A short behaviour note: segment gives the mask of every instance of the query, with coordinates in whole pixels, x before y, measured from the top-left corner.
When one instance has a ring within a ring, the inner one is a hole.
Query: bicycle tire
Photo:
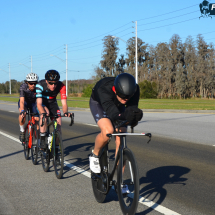
[[[38,132],[37,127],[35,124],[32,129],[32,141],[31,152],[31,156],[32,162],[35,166],[37,164],[38,154],[39,147],[38,146],[39,134],[39,130]]]
[[[137,208],[139,199],[139,174],[138,170],[137,163],[133,154],[132,151],[127,148],[126,147],[123,151],[123,163],[119,162],[119,164],[117,168],[117,189],[118,197],[121,209],[124,215],[125,214],[132,215],[136,213]],[[129,194],[122,194],[121,183],[122,182],[127,185],[130,192]],[[124,171],[123,175],[122,172],[123,164],[125,164]],[[130,172],[130,167],[133,174],[133,181]],[[129,164],[130,161],[130,166]]]
[[[27,125],[25,129],[25,141],[23,142],[24,148],[24,156],[27,161],[29,158],[29,153],[30,149],[28,148],[29,138],[29,126]]]
[[[95,179],[93,175],[94,174],[91,170],[91,179],[92,185],[94,196],[97,202],[99,203],[103,203],[105,200],[107,194],[101,192],[97,189],[104,189],[104,185],[101,180],[97,179]],[[108,163],[107,150],[108,150],[107,145],[106,145],[103,152],[102,151],[102,155],[100,157],[100,161],[99,159],[101,170],[101,172],[103,172],[104,168],[104,166],[108,167]],[[109,184],[107,184],[105,188],[106,189],[108,189]],[[102,176],[102,173],[99,174],[96,175]],[[108,173],[107,174],[108,176]]]
[[[56,147],[53,147],[53,165],[55,172],[56,177],[59,179],[61,179],[63,174],[64,162],[64,149],[61,135],[59,131],[56,131],[55,136],[54,134],[55,141],[55,145],[57,141],[59,143],[59,147],[57,151],[56,153]]]
[[[45,149],[40,151],[41,158],[42,164],[42,169],[43,167],[44,172],[48,172],[49,171],[50,159],[50,149],[49,151],[48,147]],[[47,141],[47,136],[45,139],[46,143]]]

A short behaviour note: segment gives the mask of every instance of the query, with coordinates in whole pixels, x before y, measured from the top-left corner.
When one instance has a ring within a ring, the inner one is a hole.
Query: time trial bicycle
[[[108,147],[107,143],[100,151],[99,156],[100,165],[101,169],[101,173],[98,174],[91,171],[91,177],[93,192],[96,200],[100,203],[104,202],[105,199],[111,187],[113,186],[117,192],[120,205],[123,214],[135,214],[138,205],[139,197],[139,173],[136,160],[131,150],[127,148],[126,137],[129,135],[140,135],[149,137],[148,144],[150,141],[152,136],[151,133],[133,133],[133,128],[131,128],[132,133],[124,133],[116,132],[121,126],[129,124],[126,120],[117,125],[114,134],[107,134],[107,137],[110,137],[108,144],[113,136],[120,136],[120,146],[118,151],[111,171],[110,172],[109,166]],[[124,186],[127,186],[129,193],[124,194],[122,190]],[[114,174],[117,168],[117,181],[113,180]]]
[[[55,116],[43,116],[41,127],[42,126],[44,125],[45,117],[47,118],[47,129],[46,133],[45,142],[47,143],[47,147],[45,149],[41,150],[40,151],[41,158],[43,170],[48,173],[50,163],[50,159],[54,158],[53,159],[53,165],[55,172],[56,177],[59,179],[61,178],[63,174],[64,160],[64,150],[61,133],[57,130],[57,118],[62,117],[67,117],[65,116],[61,116],[56,114]],[[69,126],[72,126],[74,122],[74,113],[71,113],[71,122]],[[53,126],[53,132],[50,132],[50,127]],[[53,118],[51,122],[49,124],[49,117]]]

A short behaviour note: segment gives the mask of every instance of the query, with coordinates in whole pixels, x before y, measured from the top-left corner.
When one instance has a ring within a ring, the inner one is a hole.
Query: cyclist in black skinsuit
[[[100,149],[107,143],[109,139],[106,134],[114,132],[114,125],[115,121],[120,120],[127,120],[131,125],[135,126],[142,119],[143,113],[138,107],[139,97],[139,86],[137,85],[133,76],[127,73],[123,73],[115,77],[109,77],[102,79],[98,82],[96,84],[92,91],[92,94],[90,100],[90,106],[91,112],[97,124],[101,130],[101,133],[98,134],[95,140],[95,146],[93,152],[89,157],[90,163],[90,169],[96,173],[100,173],[101,169],[99,163],[99,159],[98,157]],[[115,156],[119,148],[120,142],[120,137],[116,135],[115,143],[116,141],[116,149]],[[127,131],[127,126],[120,128],[120,131],[125,132]],[[128,193],[128,189],[126,187],[123,192]]]
[[[27,108],[29,108],[31,113],[38,113],[38,111],[36,109],[36,92],[35,88],[39,78],[36,73],[28,73],[26,77],[25,83],[23,83],[20,87],[20,98],[18,102],[18,108],[20,113],[19,117],[20,133],[20,134],[19,138],[22,143],[24,140],[25,135],[24,132],[24,126],[26,118],[26,114]],[[36,117],[35,118],[38,122],[38,117]],[[22,121],[23,117],[24,119],[22,123]]]
[[[61,115],[60,109],[58,106],[56,98],[59,92],[61,94],[61,98],[62,108],[64,115],[70,117],[71,114],[68,111],[66,89],[65,85],[60,81],[59,82],[60,76],[60,74],[55,70],[48,70],[45,75],[45,79],[41,80],[36,86],[36,87],[37,109],[41,115],[40,119],[41,121],[44,114],[45,115],[49,115],[53,116],[57,114]],[[45,122],[43,127],[40,127],[40,138],[41,136],[40,146],[42,149],[46,148],[45,138],[46,134],[46,119],[45,117]],[[57,118],[58,130],[61,131],[61,117]],[[41,124],[42,121],[39,123]]]

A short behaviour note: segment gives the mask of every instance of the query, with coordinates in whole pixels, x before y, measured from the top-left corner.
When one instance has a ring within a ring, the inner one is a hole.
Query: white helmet
[[[26,80],[27,82],[31,82],[35,81],[38,82],[39,78],[37,74],[33,73],[29,73],[28,75],[27,73]]]

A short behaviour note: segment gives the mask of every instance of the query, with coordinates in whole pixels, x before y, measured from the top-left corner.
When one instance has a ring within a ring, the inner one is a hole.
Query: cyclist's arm
[[[105,111],[112,121],[118,120],[121,119],[121,114],[119,110],[115,104],[114,103],[112,95],[110,94],[113,94],[105,89],[106,88],[100,87],[99,91],[98,89],[98,94],[101,104],[102,107],[104,111]],[[122,121],[124,119],[123,117]]]
[[[36,103],[37,101],[37,108],[40,114],[45,113],[44,109],[42,105],[42,98],[37,98]]]
[[[66,92],[66,88],[64,84],[62,83],[60,90],[61,98],[62,107],[63,113],[67,113],[68,111],[67,99]]]
[[[20,97],[20,109],[21,111],[25,109],[24,108],[25,97]]]
[[[62,107],[63,113],[67,113],[68,111],[67,99],[61,99]]]

